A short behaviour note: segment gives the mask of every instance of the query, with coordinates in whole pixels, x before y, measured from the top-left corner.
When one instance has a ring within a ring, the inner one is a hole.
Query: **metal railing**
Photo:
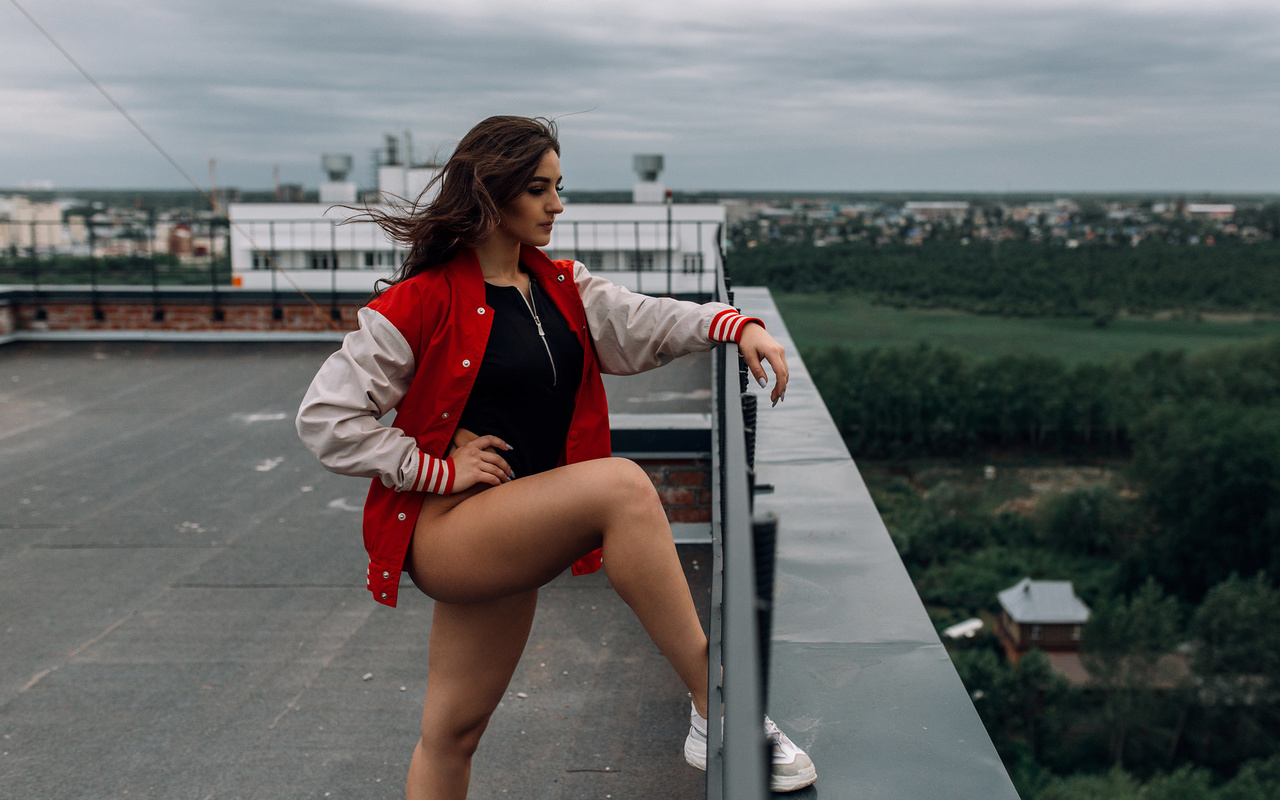
[[[556,226],[546,250],[552,258],[570,258],[583,263],[589,271],[629,273],[640,291],[674,294],[682,290],[688,293],[705,294],[712,292],[718,259],[712,256],[723,249],[724,227],[722,223],[705,220],[672,220],[669,205],[666,219],[650,220],[561,220]],[[681,276],[693,276],[697,283],[686,283]]]
[[[622,273],[638,290],[656,294],[710,294],[715,275],[715,255],[723,245],[724,223],[707,219],[644,218],[622,218],[581,220],[560,218],[554,229],[549,243],[544,249],[552,259],[572,259],[584,263],[591,272]],[[283,270],[298,271],[336,266],[340,271],[379,270],[388,273],[401,263],[406,252],[371,221],[356,216],[349,219],[338,216],[283,219],[237,216],[235,208],[231,210],[235,225],[230,244],[233,270],[244,275],[271,267],[263,253],[271,254],[270,262]]]
[[[230,285],[229,228],[226,218],[209,215],[162,219],[140,213],[137,217],[100,219],[79,217],[65,219],[0,220],[0,283],[33,287],[37,319],[44,319],[43,290],[48,287],[73,285],[90,287],[95,319],[104,317],[98,297],[102,286],[151,286],[154,320],[164,320],[160,287],[207,287],[213,295],[213,319],[221,319],[220,292]]]
[[[762,727],[767,691],[776,519],[753,524],[755,396],[746,391],[746,371],[735,349],[724,347],[716,351],[713,384],[713,566],[710,634],[707,797],[711,800],[762,800],[767,797],[771,754]],[[721,256],[717,266],[715,299],[733,304]],[[723,708],[723,721],[715,710]]]
[[[213,293],[213,319],[221,319],[220,295],[234,284],[271,292],[274,319],[281,320],[283,296],[297,290],[328,295],[331,318],[339,319],[339,294],[371,291],[375,277],[392,274],[406,254],[374,222],[338,216],[283,219],[245,217],[232,207],[231,219],[208,213],[179,216],[145,212],[16,221],[0,219],[0,283],[32,287],[38,316],[43,314],[43,290],[58,285],[88,286],[97,310],[101,286],[145,286],[151,288],[156,322],[165,319],[162,287],[206,287]],[[545,251],[553,258],[570,258],[584,263],[591,271],[609,273],[638,291],[657,294],[709,297],[724,243],[724,224],[706,219],[674,219],[672,207],[652,219],[626,218],[630,207],[619,206],[619,219],[560,220]]]
[[[15,220],[0,219],[0,282],[38,285],[110,283],[124,285],[226,285],[229,277],[229,223],[225,217],[204,214],[160,219],[140,212],[137,217]]]

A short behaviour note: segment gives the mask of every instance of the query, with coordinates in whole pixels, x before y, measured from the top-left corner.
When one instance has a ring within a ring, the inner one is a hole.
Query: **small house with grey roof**
[[[1048,651],[1078,651],[1083,628],[1092,612],[1075,594],[1072,583],[1068,581],[1039,581],[1026,578],[998,594],[1001,611],[997,633],[1011,661],[1032,649]]]

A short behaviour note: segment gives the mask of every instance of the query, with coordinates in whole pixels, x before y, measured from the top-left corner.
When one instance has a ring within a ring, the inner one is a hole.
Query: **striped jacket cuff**
[[[447,495],[452,492],[455,472],[452,458],[442,459],[431,456],[419,451],[418,456],[418,475],[413,487],[413,491]]]
[[[738,342],[747,323],[754,322],[764,327],[764,323],[759,319],[744,316],[731,309],[727,309],[718,313],[711,321],[709,332],[709,338],[716,342]]]

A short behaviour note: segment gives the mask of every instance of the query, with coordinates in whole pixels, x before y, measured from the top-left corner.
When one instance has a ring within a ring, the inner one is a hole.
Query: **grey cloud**
[[[757,14],[748,9],[722,20],[614,20],[593,7],[570,19],[543,12],[459,18],[431,11],[339,2],[299,4],[231,1],[214,4],[137,2],[126,24],[117,5],[77,4],[52,26],[110,88],[189,164],[217,154],[231,180],[262,185],[265,163],[290,164],[290,179],[314,182],[321,150],[346,150],[364,158],[383,132],[411,128],[424,150],[454,139],[487,113],[559,113],[597,109],[565,120],[566,165],[574,165],[583,185],[618,186],[630,182],[629,154],[640,147],[668,152],[670,182],[686,186],[925,187],[932,181],[973,181],[971,188],[1027,187],[1027,181],[1065,184],[1086,175],[1100,188],[1213,180],[1187,161],[1199,142],[1229,135],[1239,156],[1219,159],[1225,187],[1257,188],[1257,162],[1273,164],[1280,80],[1280,15],[1187,12],[1143,13],[1118,9],[956,9],[948,5]],[[44,59],[0,84],[14,92],[36,83],[87,106],[99,102],[77,75]],[[0,186],[54,171],[61,159],[38,149],[0,152]],[[138,150],[123,135],[92,162],[105,182],[127,183]],[[31,33],[9,25],[0,35],[0,44],[34,53]],[[96,182],[59,172],[61,184]]]

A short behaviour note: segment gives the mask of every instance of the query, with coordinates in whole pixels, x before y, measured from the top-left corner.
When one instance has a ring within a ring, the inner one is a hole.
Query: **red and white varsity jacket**
[[[452,460],[445,457],[486,349],[493,313],[485,304],[484,281],[474,251],[465,250],[448,263],[390,287],[358,313],[359,329],[347,334],[340,349],[325,361],[306,393],[296,419],[299,436],[327,469],[341,474],[373,478],[364,509],[364,542],[369,557],[367,586],[378,602],[395,606],[403,564],[424,493],[451,494],[454,475]],[[537,248],[524,247],[521,262],[577,334],[583,350],[582,376],[561,463],[573,463],[610,456],[608,411],[601,373],[632,374],[657,367],[679,356],[712,348],[718,342],[737,341],[749,319],[723,303],[702,304],[637,294],[588,273],[580,262],[551,260]],[[599,550],[573,564],[574,574],[594,573],[602,564]],[[397,413],[391,426],[378,420],[394,408]]]

